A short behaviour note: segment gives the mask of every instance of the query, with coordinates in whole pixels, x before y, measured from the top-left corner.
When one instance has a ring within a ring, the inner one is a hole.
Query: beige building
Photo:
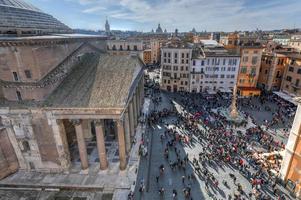
[[[160,62],[161,50],[162,42],[158,39],[153,39],[151,40],[150,41],[151,57],[152,63],[158,63]]]
[[[165,46],[161,48],[161,76],[160,85],[161,89],[173,92],[181,91],[185,91],[189,92],[189,81],[190,67],[189,69],[192,53],[192,47],[190,47],[186,44],[179,43],[175,44],[170,43]]]
[[[301,54],[297,54],[296,53],[292,54],[287,54],[287,59],[286,66],[283,77],[280,91],[283,92],[289,95],[290,96],[301,96],[301,82],[300,84],[301,78]]]
[[[289,137],[284,153],[284,157],[282,162],[279,176],[285,183],[287,188],[296,194],[297,198],[301,200],[301,170],[300,172],[301,166],[301,139],[300,141],[301,135],[301,101],[300,97],[295,100],[298,102],[298,106],[290,133]]]
[[[107,43],[107,49],[110,54],[115,55],[127,55],[130,53],[138,52],[142,52],[144,50],[142,41],[132,40],[108,40]]]
[[[240,64],[237,81],[238,93],[242,96],[249,96],[260,95],[260,91],[257,87],[257,83],[261,64],[261,60],[263,48],[261,46],[257,45],[258,46],[252,45],[245,45],[240,47],[240,54],[241,58],[240,60]]]

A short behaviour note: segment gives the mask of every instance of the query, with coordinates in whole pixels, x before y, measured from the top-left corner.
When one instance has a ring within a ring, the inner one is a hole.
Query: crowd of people
[[[172,189],[172,198],[177,199],[179,192],[183,193],[185,199],[193,200],[192,187],[199,180],[205,182],[205,189],[213,199],[218,199],[209,190],[223,193],[222,188],[229,188],[235,184],[234,192],[223,199],[234,199],[238,200],[245,199],[274,199],[283,200],[287,198],[279,189],[277,182],[277,171],[279,171],[279,161],[275,158],[275,165],[268,165],[258,161],[258,157],[253,156],[256,153],[263,153],[283,150],[285,146],[283,142],[278,140],[272,135],[267,130],[280,123],[285,124],[288,117],[292,117],[293,110],[288,112],[280,107],[274,111],[265,103],[271,100],[269,96],[256,97],[262,105],[257,105],[252,102],[252,98],[237,101],[239,107],[248,107],[259,111],[263,108],[267,111],[273,112],[273,119],[265,122],[265,129],[260,125],[257,124],[250,113],[242,112],[246,120],[240,124],[234,124],[228,121],[218,113],[212,111],[213,108],[220,107],[228,107],[230,104],[230,100],[224,100],[220,101],[222,97],[217,96],[208,100],[208,98],[200,95],[191,95],[187,93],[181,93],[170,96],[169,107],[158,109],[162,101],[162,95],[159,90],[151,91],[151,97],[154,107],[152,111],[147,117],[147,122],[150,127],[157,124],[167,127],[165,131],[159,135],[154,135],[154,137],[160,137],[160,141],[163,149],[162,155],[165,161],[159,166],[157,174],[153,181],[157,184],[159,198],[164,199],[166,191],[162,183],[166,178],[164,174],[167,169],[174,173],[182,173],[181,180],[183,186],[182,191],[179,191],[175,188]],[[228,167],[237,171],[248,181],[253,190],[245,190],[246,187],[237,178],[238,174],[230,173],[228,175],[232,181],[230,184],[226,179],[221,180],[209,170],[215,166],[224,167]],[[186,148],[195,148],[194,143],[202,144],[197,154],[190,155],[183,150]],[[143,194],[145,185],[143,178],[140,182],[139,192]],[[253,122],[253,127],[248,127],[249,121]],[[288,132],[287,126],[283,131]],[[193,171],[187,170],[191,166]],[[246,131],[239,131],[242,129]]]

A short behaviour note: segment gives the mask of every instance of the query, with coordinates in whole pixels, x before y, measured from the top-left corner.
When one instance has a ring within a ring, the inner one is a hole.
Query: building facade
[[[172,45],[166,46],[161,48],[161,76],[160,85],[161,89],[173,92],[182,91],[189,91],[189,84],[190,64],[192,53],[192,48],[181,44],[182,45]]]
[[[261,61],[261,67],[259,72],[258,83],[258,87],[265,90],[270,91],[279,91],[280,89],[282,80],[286,65],[287,60],[287,56],[283,54],[274,52],[275,53],[263,53]]]
[[[260,91],[257,87],[257,83],[259,75],[260,70],[262,53],[263,49],[261,46],[244,46],[240,47],[240,56],[241,54],[240,65],[238,75],[237,84],[238,90],[238,94],[242,96],[249,96],[260,95]]]
[[[144,64],[148,65],[152,64],[152,51],[149,49],[147,49],[143,51],[143,60]]]
[[[301,76],[301,55],[299,54],[287,54],[287,59],[286,66],[283,77],[281,85],[281,92],[283,92],[289,95],[290,96],[301,96],[301,82],[300,84]]]
[[[287,188],[296,194],[297,198],[301,199],[301,181],[300,183],[301,175],[301,171],[300,173],[301,165],[301,111],[301,101],[300,97],[295,100],[298,102],[298,107],[295,116],[294,120],[286,146],[284,153],[283,161],[282,162],[280,172],[280,177],[285,183]]]
[[[190,92],[197,92],[195,93],[204,92],[212,93],[221,92],[231,92],[236,84],[237,76],[239,67],[240,59],[239,55],[234,53],[234,54],[229,52],[222,47],[206,47],[198,51],[194,51],[191,64],[190,71]]]

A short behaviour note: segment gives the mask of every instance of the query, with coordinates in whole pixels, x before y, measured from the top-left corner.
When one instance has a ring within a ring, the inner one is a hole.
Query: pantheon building
[[[82,171],[88,170],[92,163],[99,165],[99,170],[105,170],[113,164],[118,164],[120,170],[126,170],[130,152],[144,99],[144,81],[143,64],[136,55],[109,55],[106,51],[106,38],[101,36],[73,34],[71,29],[51,16],[34,7],[20,0],[0,0],[0,179],[21,170],[51,173],[67,172],[75,166],[79,166]]]

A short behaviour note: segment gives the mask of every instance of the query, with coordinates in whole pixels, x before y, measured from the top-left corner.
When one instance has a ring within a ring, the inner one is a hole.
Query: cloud
[[[94,6],[96,7],[87,8],[89,9],[85,9],[81,12],[86,13],[93,13],[103,10],[107,9],[106,8],[102,6]]]
[[[114,21],[118,21],[136,23],[138,29],[151,30],[151,28],[155,28],[156,24],[160,22],[163,27],[172,32],[176,27],[181,31],[191,30],[194,26],[198,31],[205,30],[221,30],[230,31],[244,29],[253,30],[257,28],[279,28],[287,26],[294,18],[299,24],[301,20],[298,14],[301,10],[301,1],[295,0],[233,0],[64,0],[75,2],[82,7],[82,13],[92,15],[107,16]]]

